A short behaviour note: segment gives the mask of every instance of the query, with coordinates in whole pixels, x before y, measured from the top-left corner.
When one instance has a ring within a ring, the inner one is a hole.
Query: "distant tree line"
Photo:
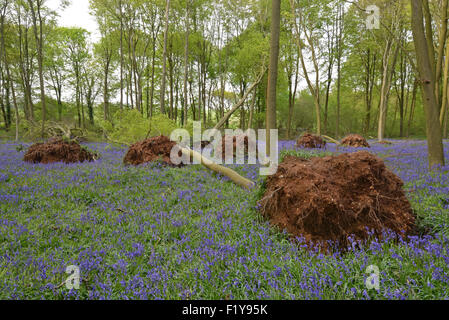
[[[1,0],[0,6],[0,124],[4,130],[14,129],[18,139],[21,120],[44,127],[47,120],[64,121],[69,110],[73,122],[79,128],[94,127],[97,121],[111,121],[120,110],[135,109],[146,119],[162,113],[182,127],[195,120],[200,121],[207,127],[214,127],[243,97],[248,97],[225,122],[226,126],[243,128],[265,128],[267,100],[275,98],[277,108],[267,116],[286,138],[295,138],[303,129],[338,137],[351,132],[359,132],[382,141],[388,137],[426,136],[434,142],[428,145],[442,150],[442,138],[448,136],[448,98],[449,46],[447,42],[448,1],[344,0],[283,0],[280,5],[279,53],[276,91],[268,90],[269,72],[262,73],[270,63],[272,0],[90,0],[90,10],[98,23],[99,39],[93,43],[90,33],[82,28],[68,28],[57,25],[58,12],[50,9],[46,0]],[[379,28],[367,28],[366,22],[372,13],[365,11],[369,5],[376,5],[381,13]],[[437,157],[432,163],[442,163],[441,155]],[[60,1],[62,11],[69,1]]]

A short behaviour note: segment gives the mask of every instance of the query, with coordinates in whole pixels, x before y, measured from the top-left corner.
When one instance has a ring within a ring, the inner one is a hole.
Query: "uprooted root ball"
[[[250,145],[255,152],[257,149],[257,142],[249,139],[247,135],[226,135],[222,137],[222,141],[221,145],[217,146],[215,152],[216,154],[221,155],[223,160],[225,160],[226,156],[231,159],[237,156],[241,156],[243,157],[248,155]],[[232,154],[226,155],[226,143],[232,144]],[[242,151],[244,153],[239,153]]]
[[[299,139],[296,144],[297,147],[308,148],[323,148],[326,146],[326,142],[322,137],[312,134],[308,133],[304,133]]]
[[[413,232],[415,220],[410,204],[402,189],[403,181],[386,167],[381,159],[367,152],[363,151],[339,156],[317,157],[307,160],[290,156],[286,157],[275,175],[267,178],[267,188],[263,198],[259,203],[262,214],[270,220],[272,224],[286,230],[293,236],[303,237],[308,242],[327,248],[327,241],[331,240],[343,251],[350,245],[349,236],[354,236],[355,240],[366,240],[371,236],[369,231],[374,231],[374,235],[381,239],[384,230],[389,229],[400,235],[405,235]]]
[[[164,164],[171,166],[175,166],[179,167],[184,164],[175,165],[171,162],[170,157],[171,152],[174,147],[178,148],[175,142],[171,141],[168,137],[161,135],[144,140],[131,145],[124,159],[124,164],[139,165],[144,163],[153,162],[161,159]]]
[[[97,155],[90,152],[84,148],[78,143],[74,141],[67,141],[60,138],[53,138],[44,143],[37,143],[31,146],[27,151],[23,159],[25,162],[36,163],[41,163],[45,164],[57,162],[71,163],[75,163],[87,161],[94,161],[97,157]]]
[[[357,134],[351,134],[342,139],[341,144],[341,145],[346,146],[359,148],[357,147],[363,147],[370,148],[370,146],[366,139],[362,136]]]

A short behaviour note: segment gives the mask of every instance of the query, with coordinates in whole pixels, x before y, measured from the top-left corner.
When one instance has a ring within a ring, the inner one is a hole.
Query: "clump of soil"
[[[393,143],[389,141],[385,140],[381,140],[383,141],[378,141],[375,143],[386,145],[392,145]]]
[[[259,203],[262,214],[270,220],[272,224],[286,230],[294,237],[303,237],[308,242],[318,245],[326,250],[329,249],[328,240],[332,241],[340,250],[345,251],[351,243],[348,237],[353,236],[355,240],[367,240],[370,236],[369,230],[374,231],[374,235],[381,239],[384,230],[389,229],[402,236],[413,233],[415,220],[411,206],[402,189],[403,185],[402,180],[389,170],[381,159],[365,151],[337,156],[317,157],[307,160],[290,156],[286,157],[275,175],[268,177],[266,191],[262,199]]]
[[[370,148],[370,146],[366,139],[362,136],[357,134],[351,134],[342,139],[341,144],[341,145],[346,146],[359,148],[357,147],[365,147]]]
[[[183,164],[176,165],[171,162],[170,158],[171,150],[175,147],[179,148],[175,142],[171,141],[168,137],[161,135],[144,140],[131,145],[124,159],[124,164],[139,165],[144,163],[153,162],[161,159],[163,163],[170,166],[174,166],[179,167],[183,165]]]
[[[233,156],[234,158],[237,154],[237,148],[238,144],[243,142],[244,146],[243,147],[243,155],[246,156],[248,155],[248,151],[249,147],[250,144],[255,146],[255,150],[257,150],[257,146],[256,141],[249,140],[248,136],[247,135],[243,135],[235,136],[226,135],[222,137],[222,141],[221,146],[217,146],[216,151],[215,149],[216,154],[221,154],[223,159],[225,159],[226,146],[226,142],[230,141],[232,138],[233,152]]]
[[[321,137],[320,136],[308,133],[304,133],[299,139],[296,144],[297,147],[308,148],[324,148],[326,145],[326,141]]]
[[[47,164],[56,162],[73,163],[88,161],[94,161],[97,157],[97,155],[90,152],[84,148],[78,143],[75,141],[70,141],[59,138],[50,138],[46,143],[37,143],[31,146],[27,151],[23,159],[26,162]]]

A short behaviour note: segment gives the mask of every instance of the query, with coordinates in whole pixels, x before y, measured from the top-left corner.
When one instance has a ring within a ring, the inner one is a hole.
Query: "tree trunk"
[[[108,80],[109,72],[109,62],[108,60],[105,64],[104,73],[104,116],[104,120],[108,120],[109,118],[109,93],[108,88],[109,84]]]
[[[185,29],[186,29],[185,37],[184,58],[184,83],[183,92],[184,96],[183,107],[183,126],[185,127],[187,126],[188,114],[188,92],[187,88],[188,74],[188,68],[189,46],[189,39],[190,25],[189,21],[190,9],[190,0],[187,0],[186,3]]]
[[[376,66],[376,55],[374,52],[372,60],[371,57],[371,52],[369,48],[367,51],[367,61],[365,65],[365,70],[366,74],[365,79],[365,101],[366,111],[365,118],[364,131],[365,136],[369,132],[370,128],[372,103],[373,90]]]
[[[168,36],[169,20],[170,0],[166,0],[165,21],[164,39],[163,52],[163,56],[162,58],[163,62],[162,79],[160,97],[160,105],[161,113],[165,115],[165,95],[166,79],[167,67],[166,69],[167,57],[167,48]]]
[[[439,120],[439,112],[435,94],[435,83],[432,70],[432,65],[431,60],[434,61],[434,57],[429,56],[429,51],[433,51],[428,46],[426,37],[424,32],[423,21],[422,2],[419,0],[411,0],[412,10],[412,29],[416,53],[421,86],[423,94],[424,109],[426,118],[426,127],[428,147],[428,152],[429,166],[432,170],[433,166],[444,165],[444,157],[441,128]]]
[[[42,112],[42,122],[41,133],[43,139],[44,135],[46,116],[46,108],[45,89],[45,85],[43,72],[43,22],[41,14],[41,10],[42,0],[32,1],[34,0],[28,0],[29,5],[31,10],[34,29],[34,33],[37,46],[37,54],[39,75],[40,89],[41,100]],[[36,2],[36,11],[33,2]],[[39,35],[38,32],[38,20],[39,22]]]
[[[124,76],[124,64],[123,43],[123,23],[122,4],[122,0],[119,0],[120,21],[120,110],[123,110],[124,96],[124,88],[123,84]]]
[[[396,62],[396,58],[399,50],[399,45],[397,45],[394,53],[393,54],[393,60],[390,65],[390,58],[392,53],[393,47],[393,39],[388,39],[383,57],[383,66],[382,83],[380,95],[379,117],[378,124],[378,141],[381,142],[384,140],[388,103],[390,93],[392,77],[394,70]]]
[[[219,165],[208,159],[204,157],[199,153],[191,149],[181,148],[182,153],[187,156],[196,160],[204,166],[209,169],[213,171],[221,174],[227,177],[232,181],[238,185],[247,189],[252,189],[256,184],[252,181],[239,175],[238,173],[234,171],[229,168]]]
[[[414,111],[415,111],[416,100],[417,90],[418,88],[417,79],[415,79],[413,87],[412,95],[412,99],[410,107],[409,117],[408,122],[406,135],[407,137],[408,138],[410,134],[411,125],[413,120]]]
[[[445,56],[446,58],[444,64],[443,88],[443,91],[441,105],[439,121],[440,119],[440,125],[442,126],[444,125],[444,121],[447,110],[449,94],[448,93],[448,89],[449,63],[449,43],[446,47],[446,52]]]
[[[15,111],[15,141],[19,141],[19,115],[18,108],[15,91],[14,84],[11,78],[11,73],[9,68],[9,64],[6,53],[6,50],[4,38],[4,15],[2,15],[0,24],[1,32],[1,42],[0,44],[2,49],[1,51],[3,54],[3,58],[5,66],[7,77],[6,81],[8,82],[12,92],[13,100]]]
[[[335,136],[337,140],[340,135],[340,120],[341,98],[341,69],[342,47],[342,30],[344,10],[344,6],[339,5],[338,20],[338,37],[337,44],[338,48],[337,53],[337,96],[336,117],[336,121]]]
[[[271,34],[270,47],[270,61],[268,75],[267,100],[266,121],[266,155],[270,157],[270,144],[271,140],[270,138],[271,134],[270,130],[277,128],[276,113],[277,84],[278,71],[279,53],[280,24],[280,12],[281,0],[272,0]]]
[[[255,89],[253,95],[253,99],[251,103],[249,118],[248,123],[248,129],[250,129],[252,128],[253,118],[254,110],[256,102],[257,96],[257,89]]]

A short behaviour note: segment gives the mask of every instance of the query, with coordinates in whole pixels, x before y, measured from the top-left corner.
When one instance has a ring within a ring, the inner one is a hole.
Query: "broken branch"
[[[217,130],[221,128],[233,113],[243,105],[249,95],[256,87],[261,81],[264,75],[267,70],[264,66],[263,69],[258,78],[251,86],[246,92],[241,100],[235,105],[234,105],[230,111],[226,113],[222,119],[217,123],[213,129]]]
[[[185,148],[180,147],[183,154],[195,159],[207,168],[213,171],[221,174],[227,177],[231,180],[238,185],[247,189],[251,189],[255,186],[255,182],[241,176],[233,170],[217,164],[214,162],[204,157],[199,153],[193,150]]]

